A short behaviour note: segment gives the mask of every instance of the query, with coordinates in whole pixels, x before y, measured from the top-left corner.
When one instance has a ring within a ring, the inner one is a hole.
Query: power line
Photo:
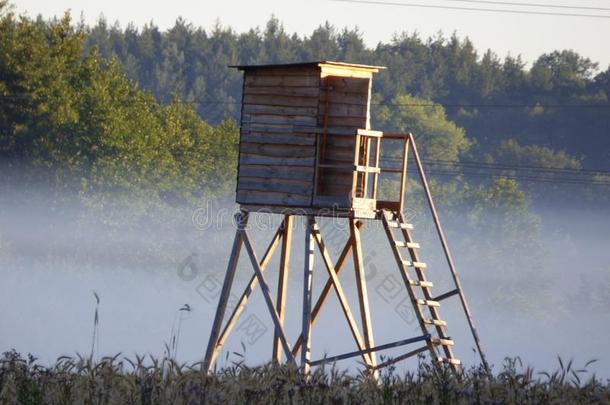
[[[495,13],[523,14],[532,15],[557,16],[570,17],[578,17],[593,18],[610,19],[610,15],[579,14],[573,13],[559,13],[539,11],[530,11],[510,9],[494,9],[486,8],[464,7],[445,6],[425,4],[420,4],[396,2],[369,0],[328,0],[334,2],[338,2],[391,6],[438,9],[444,9],[464,11],[490,12]]]
[[[557,168],[540,166],[524,165],[514,165],[498,163],[491,163],[471,161],[454,161],[423,159],[422,162],[429,165],[436,166],[462,167],[475,169],[504,170],[527,171],[541,173],[574,175],[581,176],[585,175],[590,176],[610,176],[610,171],[605,170],[585,169]],[[398,163],[402,162],[402,158],[392,157],[384,157],[381,162],[391,162]],[[412,158],[408,160],[412,163]]]
[[[569,9],[582,10],[605,11],[610,11],[610,8],[599,7],[579,6],[556,5],[550,4],[530,3],[508,2],[500,1],[478,0],[440,0],[442,1],[453,2],[470,3],[485,4],[504,5],[524,7],[552,8],[557,9]]]
[[[610,186],[610,182],[594,180],[577,179],[557,178],[546,178],[531,176],[512,175],[491,173],[478,173],[454,171],[446,170],[447,171],[437,170],[430,170],[426,172],[431,175],[450,176],[482,177],[491,177],[504,178],[521,181],[557,184],[558,183],[577,185],[589,185]]]
[[[374,106],[403,107],[426,108],[438,107],[449,108],[505,108],[509,109],[518,108],[558,108],[567,109],[572,108],[585,109],[589,108],[594,109],[606,109],[610,108],[610,104],[541,104],[537,103],[531,104],[501,104],[471,103],[465,104],[455,103],[453,104],[449,103],[445,104],[439,103],[399,103],[379,102],[370,104]],[[200,105],[242,105],[240,101],[219,100],[205,99],[177,100],[158,100],[124,100],[123,104],[158,102],[163,104],[174,103]],[[26,95],[6,95],[0,97],[0,99],[7,100],[20,100],[30,98]],[[41,100],[45,100],[45,98],[39,98],[35,101]]]

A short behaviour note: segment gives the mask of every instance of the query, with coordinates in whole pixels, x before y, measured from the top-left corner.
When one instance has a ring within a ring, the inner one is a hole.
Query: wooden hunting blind
[[[371,92],[373,75],[384,67],[325,61],[277,65],[232,66],[244,72],[236,199],[241,211],[236,215],[237,230],[204,361],[204,368],[210,371],[255,287],[259,284],[275,328],[272,356],[278,363],[284,358],[294,363],[300,351],[300,362],[305,372],[312,366],[359,356],[371,374],[376,376],[379,369],[425,351],[430,353],[434,361],[448,364],[457,371],[460,363],[453,354],[453,340],[447,335],[447,322],[440,317],[440,301],[458,296],[467,319],[483,365],[488,368],[434,204],[412,134],[387,134],[370,128]],[[422,335],[375,346],[364,269],[361,232],[365,219],[381,221],[402,281],[412,303]],[[412,227],[403,213],[409,152],[425,193],[455,287],[438,295],[433,294],[427,266],[420,258],[420,246],[412,237]],[[311,329],[331,291],[335,292],[355,343],[355,351],[317,360],[310,360]],[[302,327],[294,345],[289,344],[284,324],[294,217],[304,217],[306,223],[303,283]],[[283,214],[283,219],[262,258],[258,257],[252,242],[248,221],[250,214],[256,212]],[[333,262],[323,240],[316,216],[344,218],[348,223],[349,233],[346,243],[337,260]],[[245,248],[254,272],[225,323],[225,315],[242,246]],[[353,259],[361,322],[361,329],[357,324],[338,276],[351,253]],[[312,282],[316,246],[329,277],[317,300],[313,301]],[[280,267],[275,301],[263,272],[281,241]],[[387,172],[400,177],[393,185],[398,195],[394,200],[377,199],[379,176]],[[418,343],[422,346],[378,364],[376,352]],[[383,167],[381,142],[393,142],[391,157],[399,166]]]
[[[370,108],[372,76],[383,67],[330,62],[316,62],[286,65],[236,66],[244,71],[239,168],[237,186],[237,202],[246,205],[271,207],[284,209],[288,207],[317,209],[332,208],[344,212],[354,211],[369,217],[375,209],[374,195],[377,187],[379,140],[380,132],[370,130]]]

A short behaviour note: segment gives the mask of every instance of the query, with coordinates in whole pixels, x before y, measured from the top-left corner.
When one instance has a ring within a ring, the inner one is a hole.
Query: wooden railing
[[[407,171],[407,162],[410,142],[412,142],[412,136],[411,132],[406,134],[383,134],[382,140],[398,140],[402,141],[401,149],[402,151],[402,156],[400,156],[401,164],[401,168],[380,168],[381,173],[396,173],[400,174],[400,179],[399,196],[398,201],[382,200],[377,201],[377,208],[380,209],[391,209],[390,210],[402,212],[404,207],[404,198],[406,189]]]

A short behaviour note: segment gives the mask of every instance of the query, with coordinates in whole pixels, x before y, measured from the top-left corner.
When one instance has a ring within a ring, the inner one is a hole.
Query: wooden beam
[[[366,286],[364,264],[362,253],[362,248],[359,229],[357,228],[353,219],[350,219],[350,230],[353,247],[353,253],[354,267],[356,278],[362,323],[365,344],[367,349],[374,347],[374,340],[369,305],[368,294]],[[371,367],[376,367],[376,356],[374,352],[370,354],[371,358]]]
[[[301,352],[301,366],[304,374],[308,374],[310,370],[310,363],[311,315],[312,293],[313,268],[314,264],[314,242],[312,238],[312,234],[311,223],[314,217],[310,216],[307,219],[305,243],[304,278],[303,290],[302,321],[302,334],[303,348]]]
[[[214,351],[211,360],[213,364],[222,347],[228,338],[229,334],[245,308],[245,306],[251,294],[258,284],[258,280],[256,275],[252,275],[247,285],[239,299],[233,312],[227,321],[224,328],[220,334]],[[260,263],[261,271],[265,270],[275,251],[283,234],[283,230],[286,224],[283,221],[271,241]]]
[[[399,207],[398,211],[403,213],[407,178],[407,164],[410,138],[405,138],[404,142],[403,151],[403,156],[401,178],[400,190],[399,203]]]
[[[407,353],[391,359],[377,365],[376,368],[378,370],[406,359],[428,350],[428,346],[424,346]]]
[[[222,324],[235,275],[240,252],[243,241],[241,231],[247,225],[248,215],[246,212],[240,212],[236,217],[238,227],[235,236],[227,270],[224,280],[222,289],[213,324],[204,360],[202,367],[205,372],[210,372],[214,365],[215,359],[214,354],[216,350],[219,335]]]
[[[422,162],[415,144],[413,135],[409,133],[409,139],[412,144],[413,155],[420,175],[420,179],[422,183],[438,234],[440,240],[442,245],[445,256],[453,278],[454,284],[459,292],[460,300],[465,314],[482,363],[488,375],[491,375],[491,370],[488,363],[480,340],[465,296],[462,288],[460,279],[458,274],[442,228],[425,174]]]
[[[261,269],[249,234],[245,228],[240,231],[241,232],[244,244],[258,280],[267,306],[273,321],[275,328],[278,333],[279,337],[288,360],[289,361],[294,363],[295,361],[287,341],[284,330],[279,320],[279,316],[274,306],[269,287]]]
[[[292,238],[293,216],[289,215],[285,215],[283,225],[282,243],[278,281],[278,285],[276,307],[279,317],[280,323],[283,327],[285,318],[285,307],[287,291],[289,267]],[[273,342],[273,359],[280,364],[282,357],[281,344],[278,330],[276,330]]]
[[[340,355],[330,357],[326,357],[322,359],[311,362],[312,366],[324,363],[334,362],[358,356],[358,355],[380,351],[398,347],[417,342],[424,341],[430,338],[429,334],[421,336],[412,338],[405,339],[398,341],[373,347],[373,348],[356,351],[351,352]]]
[[[311,322],[314,324],[322,308],[326,301],[333,286],[332,279],[329,277],[327,281],[319,295],[313,310]],[[337,261],[334,266],[335,271],[338,276],[343,267],[348,256],[351,252],[353,245],[350,237],[344,247]],[[299,352],[302,345],[302,338],[300,335],[293,347],[293,355],[296,356]],[[363,226],[363,221],[357,221],[356,225],[360,230]]]
[[[354,318],[338,277],[320,233],[319,227],[314,218],[310,216],[310,224],[315,241],[319,248],[326,268],[340,304],[349,326],[350,330],[365,363],[371,366],[373,365],[371,355],[362,352],[367,349],[360,333],[356,322]]]

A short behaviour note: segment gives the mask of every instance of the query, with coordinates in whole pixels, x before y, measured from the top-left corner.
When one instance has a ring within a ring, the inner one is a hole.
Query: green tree
[[[393,99],[390,106],[381,105],[375,110],[377,121],[376,126],[387,132],[407,133],[412,132],[416,138],[423,157],[434,160],[457,161],[460,155],[468,151],[472,145],[472,141],[466,137],[465,131],[447,119],[444,108],[430,100],[422,99],[405,94],[397,96]]]

